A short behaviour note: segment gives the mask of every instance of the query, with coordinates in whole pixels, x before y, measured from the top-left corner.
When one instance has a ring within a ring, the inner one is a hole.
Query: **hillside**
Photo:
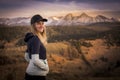
[[[99,80],[97,79],[104,80],[119,80],[120,72],[120,58],[119,60],[120,53],[119,55],[120,49],[120,28],[119,24],[113,24],[105,23],[107,24],[102,24],[102,26],[99,24],[94,24],[87,26],[61,26],[57,27],[51,26],[47,27],[48,45],[46,46],[47,50],[47,54],[48,62],[50,67],[50,71],[47,77],[48,80],[67,80],[65,79],[73,80],[77,80],[82,79],[80,80],[85,80],[89,78],[89,80]],[[23,40],[26,33],[29,32],[30,28],[29,26],[11,26],[13,27],[7,26],[1,26],[0,29],[0,35],[1,33],[0,40],[0,69],[1,73],[0,74],[1,75],[0,80],[23,80],[25,71],[27,67],[28,63],[25,61],[24,57],[24,53],[26,49],[26,45],[24,41]]]

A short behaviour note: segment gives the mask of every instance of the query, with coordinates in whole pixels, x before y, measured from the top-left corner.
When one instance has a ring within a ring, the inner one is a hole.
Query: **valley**
[[[50,71],[47,77],[48,80],[68,80],[66,79],[73,80],[80,80],[78,79],[84,80],[88,79],[89,80],[107,80],[119,80],[120,72],[120,58],[119,60],[120,52],[120,24],[118,23],[104,23],[100,24],[93,24],[85,26],[47,26],[48,45],[46,46],[47,52],[47,56],[50,69]],[[25,61],[24,57],[24,53],[26,49],[26,44],[23,39],[24,39],[25,34],[30,31],[30,26],[8,26],[2,25],[4,26],[0,26],[0,35],[1,33],[0,40],[0,72],[1,70],[0,76],[1,74],[0,80],[23,80],[25,71],[27,67],[28,63]]]

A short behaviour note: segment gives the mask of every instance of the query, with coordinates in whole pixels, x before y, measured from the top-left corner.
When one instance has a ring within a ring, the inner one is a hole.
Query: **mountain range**
[[[0,18],[0,24],[8,25],[17,26],[15,25],[20,26],[25,26],[30,25],[30,17],[19,17],[15,18]]]
[[[108,18],[102,15],[97,15],[96,17],[92,17],[88,15],[85,13],[83,13],[78,16],[72,16],[74,15],[70,13],[65,16],[61,17],[57,17],[53,16],[55,17],[50,17],[49,19],[49,23],[46,25],[57,25],[55,26],[60,25],[66,25],[64,26],[68,25],[66,26],[73,25],[86,25],[94,23],[97,23],[104,22],[102,23],[107,22],[120,22],[120,20],[116,18]]]
[[[108,18],[102,15],[98,15],[95,17],[89,16],[88,14],[84,13],[81,14],[77,16],[75,16],[71,13],[68,14],[64,16],[56,17],[58,16],[53,16],[48,18],[48,22],[44,24],[46,24],[48,26],[63,26],[78,25],[88,25],[93,23],[97,23],[104,22],[102,23],[107,22],[120,22],[120,21],[119,17],[117,20],[117,18],[113,18],[112,16],[112,18]],[[31,17],[18,17],[16,18],[0,18],[0,24],[11,25],[18,25],[23,26],[30,25],[30,21]]]

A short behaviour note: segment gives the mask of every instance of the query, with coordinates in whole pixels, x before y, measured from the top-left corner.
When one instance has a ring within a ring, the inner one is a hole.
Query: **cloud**
[[[22,1],[18,0],[11,0],[7,1],[5,0],[3,1],[4,0],[0,1],[0,9],[12,9],[25,7],[28,2],[29,1],[24,1],[20,0]]]
[[[51,2],[71,2],[72,1],[82,3],[115,3],[113,2],[117,3],[115,2],[119,3],[120,1],[120,0],[32,0],[34,1],[38,1]]]
[[[0,3],[0,10],[1,14],[0,16],[7,16],[5,15],[10,16],[30,16],[36,13],[39,13],[46,16],[57,15],[64,14],[68,12],[69,14],[69,12],[90,11],[120,11],[119,4],[120,6],[120,1],[118,0],[8,0],[10,1],[5,0],[1,0]]]

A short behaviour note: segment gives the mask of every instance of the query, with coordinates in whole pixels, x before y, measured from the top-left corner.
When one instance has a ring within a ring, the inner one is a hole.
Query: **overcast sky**
[[[98,14],[101,14],[109,17],[112,16],[116,17],[120,17],[119,15],[120,13],[120,9],[119,4],[120,6],[120,0],[0,0],[0,17],[30,17],[35,14],[40,14],[45,17],[54,16],[59,16],[64,15],[68,13],[73,13],[77,14],[79,13],[86,12],[88,15],[95,16]]]

